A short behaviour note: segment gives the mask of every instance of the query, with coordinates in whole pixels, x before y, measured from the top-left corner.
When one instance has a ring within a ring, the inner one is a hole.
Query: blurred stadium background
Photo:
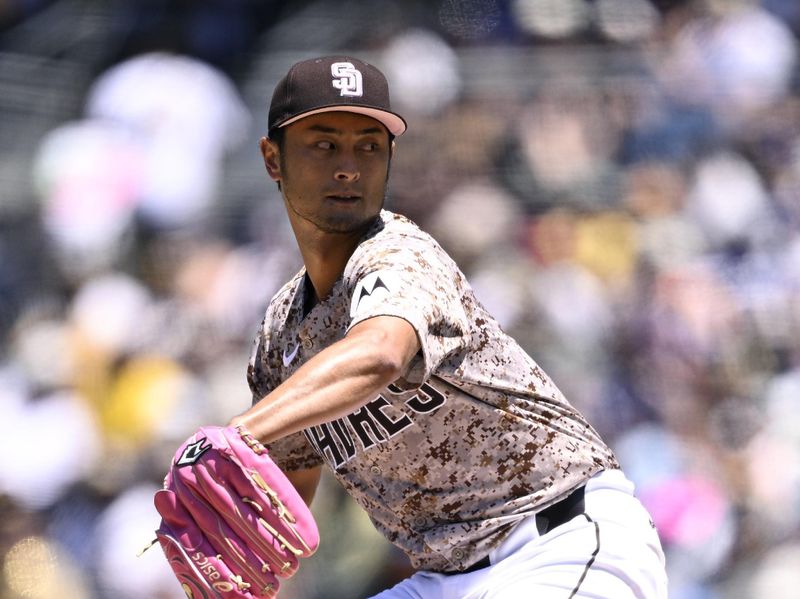
[[[291,62],[314,55],[349,51],[379,65],[391,79],[395,107],[410,121],[393,166],[390,207],[407,214],[436,235],[462,265],[482,299],[610,441],[655,518],[667,552],[672,599],[800,598],[800,4],[795,0],[305,0],[0,0],[0,599],[182,598],[158,548],[136,557],[158,523],[151,499],[175,447],[199,424],[223,423],[251,401],[244,376],[252,338],[267,300],[301,264],[276,189],[264,174],[257,148],[272,87]],[[322,524],[323,548],[281,594],[288,599],[353,599],[386,587],[407,573],[406,561],[377,535],[364,517],[327,477],[313,507]]]

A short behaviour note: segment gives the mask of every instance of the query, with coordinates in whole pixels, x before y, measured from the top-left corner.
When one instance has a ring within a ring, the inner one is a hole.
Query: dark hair
[[[276,127],[268,131],[268,138],[277,144],[280,150],[283,150],[285,135],[285,128]]]

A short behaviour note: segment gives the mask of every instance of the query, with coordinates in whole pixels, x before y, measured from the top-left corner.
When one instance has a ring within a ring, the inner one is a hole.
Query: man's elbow
[[[382,331],[370,331],[361,347],[370,372],[386,384],[390,383],[398,378],[405,372],[409,359],[405,352],[394,341],[390,335]]]
[[[371,365],[371,370],[383,380],[388,383],[394,381],[403,374],[406,368],[408,360],[404,353],[392,344],[387,335],[378,335],[379,338],[374,340],[367,349]]]
[[[379,317],[368,320],[353,327],[348,335],[357,344],[358,350],[368,366],[368,370],[386,384],[390,383],[403,375],[409,363],[419,350],[420,346],[416,333],[409,323],[404,320],[394,317]]]

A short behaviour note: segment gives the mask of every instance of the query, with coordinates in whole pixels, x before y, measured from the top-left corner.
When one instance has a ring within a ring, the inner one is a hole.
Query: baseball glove
[[[162,520],[156,535],[169,563],[187,595],[190,599],[209,598],[228,599],[277,597],[280,578],[287,578],[297,571],[300,557],[311,556],[318,546],[319,534],[312,514],[289,480],[268,456],[266,448],[241,427],[202,427],[178,449],[164,483],[164,489],[156,492],[154,502]]]

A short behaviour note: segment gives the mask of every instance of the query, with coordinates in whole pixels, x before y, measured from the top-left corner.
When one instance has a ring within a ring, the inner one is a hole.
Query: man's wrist
[[[232,428],[241,428],[249,432],[250,430],[246,423],[246,419],[243,414],[235,416],[228,422],[228,426]]]
[[[233,417],[229,422],[227,426],[240,429],[243,433],[252,437],[262,444],[266,444],[266,431],[263,430],[263,426],[259,426],[259,420],[246,412]]]

